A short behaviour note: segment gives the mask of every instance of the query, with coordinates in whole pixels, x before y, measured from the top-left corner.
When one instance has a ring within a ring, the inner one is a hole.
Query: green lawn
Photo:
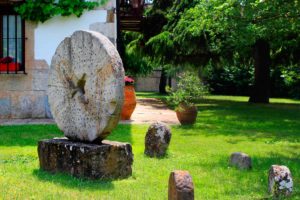
[[[272,164],[283,164],[289,166],[294,179],[294,193],[291,199],[300,199],[300,106],[298,101],[279,99],[268,105],[261,105],[249,104],[245,101],[249,98],[239,97],[211,96],[199,104],[199,112],[197,123],[193,126],[172,126],[172,137],[168,155],[161,159],[152,159],[144,156],[144,137],[147,129],[147,125],[120,125],[108,139],[132,143],[134,153],[133,176],[125,180],[107,181],[91,181],[74,178],[63,174],[52,175],[39,170],[36,146],[38,140],[62,135],[55,125],[19,126],[0,126],[0,199],[135,199],[139,200],[150,199],[167,199],[168,178],[171,171],[175,169],[182,169],[187,170],[191,173],[195,186],[195,199],[235,199],[239,200],[250,199],[265,199],[269,197],[267,191],[267,171]],[[228,158],[231,152],[242,151],[251,155],[253,159],[253,169],[249,171],[242,171],[228,166]]]

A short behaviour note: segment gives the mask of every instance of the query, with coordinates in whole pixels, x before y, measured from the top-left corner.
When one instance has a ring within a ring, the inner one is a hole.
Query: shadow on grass
[[[168,149],[165,155],[161,156],[152,156],[144,154],[143,155],[144,158],[147,159],[151,160],[155,159],[160,160],[166,160],[172,157],[170,153],[169,149]]]
[[[73,177],[67,174],[60,173],[54,174],[38,169],[37,169],[33,171],[33,175],[36,177],[41,181],[46,182],[50,182],[56,184],[58,184],[63,187],[71,188],[75,188],[79,189],[92,191],[97,190],[110,190],[114,189],[114,185],[112,181],[113,180],[92,180],[80,178]]]
[[[224,196],[228,196],[228,193],[232,197],[247,193],[258,193],[262,195],[261,198],[254,198],[257,199],[273,199],[268,192],[268,171],[272,165],[276,164],[279,165],[286,165],[291,171],[293,179],[294,185],[293,193],[291,197],[286,199],[299,199],[294,197],[300,197],[300,174],[299,170],[300,166],[300,160],[299,155],[295,149],[294,152],[290,152],[290,158],[282,154],[270,153],[269,156],[252,156],[252,170],[242,170],[235,167],[229,165],[229,155],[220,157],[215,160],[215,162],[207,163],[199,162],[193,163],[189,163],[189,165],[196,165],[204,169],[214,170],[219,180],[223,180],[223,184],[228,186],[224,191]]]
[[[274,142],[284,140],[292,142],[300,142],[300,104],[283,104],[279,103],[265,104],[252,104],[245,102],[238,102],[219,100],[202,100],[198,105],[199,114],[198,112],[197,122],[193,127],[189,126],[178,127],[183,130],[192,128],[194,129],[205,130],[207,136],[222,135],[230,136],[241,135],[247,136],[254,141],[257,138],[268,138]]]
[[[130,124],[119,124],[108,137],[107,139],[110,140],[121,142],[126,142],[132,144],[133,144],[132,135],[132,125]]]
[[[55,137],[63,137],[63,133],[60,131],[56,125],[18,125],[14,126],[0,126],[0,146],[37,146],[38,141],[44,139],[51,139]],[[123,142],[127,142],[132,143],[131,129],[131,125],[118,125],[116,129],[111,134],[108,139],[111,140]]]

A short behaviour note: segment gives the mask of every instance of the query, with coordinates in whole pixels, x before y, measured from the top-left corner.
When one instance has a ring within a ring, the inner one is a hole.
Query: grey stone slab
[[[32,82],[33,82],[32,86],[32,90],[37,91],[46,91],[48,87],[48,82],[49,70],[47,69],[37,69],[32,71]]]
[[[35,99],[34,97],[34,102],[32,102],[32,118],[45,118],[46,116],[46,110],[45,99],[46,95],[39,95],[38,97],[37,95]]]
[[[47,94],[44,99],[45,103],[44,101],[46,116],[46,118],[53,119],[53,115],[52,115],[49,102]]]
[[[38,146],[38,153],[41,169],[54,173],[61,172],[69,174],[76,177],[83,177],[93,179],[119,179],[131,176],[133,159],[132,148],[130,144],[126,143],[114,142],[105,140],[99,144],[78,142],[74,142],[64,138],[55,138],[57,139],[43,140],[39,141]]]
[[[10,98],[1,98],[0,101],[0,118],[9,118],[11,114],[11,103]]]
[[[12,105],[12,109],[11,114],[12,114],[12,118],[31,118],[32,116],[32,112],[33,96],[30,96],[30,95],[29,91],[28,94],[21,93],[19,94],[13,95]]]

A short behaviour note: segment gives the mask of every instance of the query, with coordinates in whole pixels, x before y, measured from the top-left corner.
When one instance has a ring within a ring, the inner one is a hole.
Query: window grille
[[[24,39],[25,32],[24,28],[25,24],[24,20],[22,20],[20,16],[14,11],[13,6],[9,5],[0,5],[0,74],[13,74],[26,73],[25,70],[25,37]]]

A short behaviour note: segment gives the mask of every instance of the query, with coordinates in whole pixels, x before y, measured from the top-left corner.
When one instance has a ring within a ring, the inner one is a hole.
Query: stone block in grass
[[[293,186],[293,182],[292,178],[291,173],[288,167],[284,166],[276,165],[272,165],[269,171],[268,181],[269,185],[269,193],[277,197],[282,196],[289,196],[292,194]]]
[[[250,156],[244,153],[240,152],[234,152],[236,153],[232,153],[230,157],[230,163],[228,163],[232,166],[234,166],[240,169],[244,169],[248,170],[252,168],[252,161]]]
[[[169,200],[194,200],[194,187],[192,179],[188,171],[174,170],[176,171],[171,172],[169,179],[168,199]]]

